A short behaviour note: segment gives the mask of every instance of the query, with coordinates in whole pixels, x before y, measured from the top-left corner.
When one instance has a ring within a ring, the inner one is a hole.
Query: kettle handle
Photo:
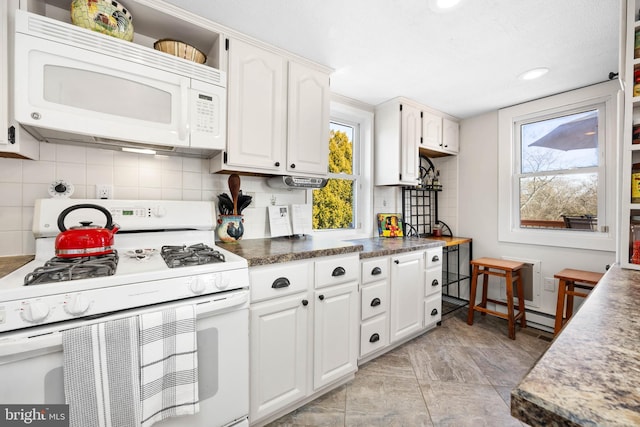
[[[64,221],[67,215],[71,212],[78,209],[87,208],[95,209],[101,211],[105,216],[107,220],[106,224],[104,228],[111,230],[114,228],[113,219],[111,213],[107,209],[102,206],[97,205],[93,204],[77,204],[69,207],[63,210],[60,214],[58,218],[58,227],[61,232],[63,232],[67,230],[64,224]]]

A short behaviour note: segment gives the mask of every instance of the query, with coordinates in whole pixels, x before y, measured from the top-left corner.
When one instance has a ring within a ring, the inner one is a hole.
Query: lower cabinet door
[[[315,311],[314,324],[314,389],[316,390],[344,376],[357,370],[359,313],[358,308],[358,282],[352,282],[347,284],[320,289],[315,291],[314,306]]]
[[[423,323],[424,280],[425,280],[423,252],[391,256],[390,311],[390,342],[394,343],[422,329]]]
[[[307,373],[308,323],[310,306],[307,293],[288,296],[252,305],[250,309],[250,418],[252,422],[261,419],[306,396],[307,390]]]

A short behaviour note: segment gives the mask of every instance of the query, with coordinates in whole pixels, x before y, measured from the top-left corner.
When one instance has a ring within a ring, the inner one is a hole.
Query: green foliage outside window
[[[313,191],[313,229],[330,229],[353,228],[353,179],[330,178],[325,188]],[[345,132],[331,129],[329,145],[329,173],[351,175],[353,171],[353,144]]]

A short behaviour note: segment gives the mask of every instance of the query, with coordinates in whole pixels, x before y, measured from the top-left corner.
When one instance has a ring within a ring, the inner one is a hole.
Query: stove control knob
[[[28,322],[35,323],[42,321],[48,317],[49,313],[49,306],[45,302],[37,301],[23,303],[21,314],[24,320]]]
[[[201,294],[206,290],[207,278],[205,277],[193,277],[189,279],[189,287],[191,291],[195,294]]]
[[[222,275],[216,276],[216,279],[215,284],[218,289],[222,290],[226,289],[229,285],[230,281],[228,276],[224,274],[220,274]]]
[[[152,215],[156,217],[162,217],[166,215],[166,210],[164,207],[160,206],[157,206],[151,209],[151,211]]]
[[[69,314],[74,316],[78,316],[83,314],[89,309],[90,303],[85,297],[80,294],[75,294],[65,301],[65,311]]]

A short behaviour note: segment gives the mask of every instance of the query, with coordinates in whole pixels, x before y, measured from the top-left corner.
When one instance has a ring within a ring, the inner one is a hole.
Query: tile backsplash
[[[175,200],[196,200],[217,201],[217,195],[223,192],[229,193],[227,182],[228,175],[209,173],[209,160],[177,156],[154,156],[70,145],[40,143],[40,161],[0,158],[0,256],[28,254],[34,254],[35,245],[32,233],[33,209],[36,198],[49,198],[48,190],[50,183],[62,179],[74,185],[73,198],[96,198],[96,185],[111,185],[114,199]],[[251,206],[245,210],[245,238],[269,237],[268,220],[265,207],[273,202],[280,204],[305,203],[306,191],[275,190],[267,186],[264,178],[242,176],[241,188],[245,194],[250,193],[254,196]]]

